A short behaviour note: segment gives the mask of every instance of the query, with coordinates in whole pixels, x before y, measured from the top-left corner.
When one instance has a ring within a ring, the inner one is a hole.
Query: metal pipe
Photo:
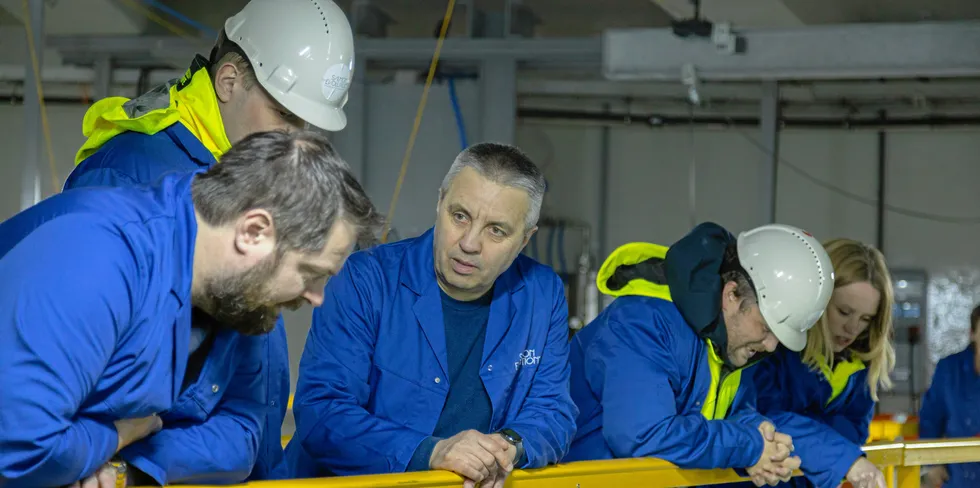
[[[109,96],[111,90],[113,73],[111,56],[104,56],[97,60],[95,66],[94,101],[100,100]],[[143,79],[141,74],[140,79]]]
[[[758,117],[740,116],[696,116],[692,118],[683,116],[652,114],[608,113],[589,111],[561,110],[522,108],[518,110],[518,117],[524,120],[556,120],[614,125],[642,125],[654,128],[678,128],[692,123],[698,126],[731,127],[745,127],[758,128],[760,121]],[[782,117],[780,121],[780,128],[869,129],[887,127],[936,127],[959,126],[980,126],[980,115],[930,115],[918,117],[889,117],[884,120],[878,117],[870,118],[852,118]]]
[[[760,121],[759,125],[764,149],[764,165],[762,169],[763,191],[768,193],[766,198],[763,202],[763,208],[764,222],[768,224],[776,223],[778,180],[779,154],[780,106],[778,81],[764,81],[761,86],[762,90],[762,96],[760,106]]]
[[[44,27],[44,5],[43,0],[29,0],[26,4],[28,17],[25,21],[29,22],[30,32],[35,52],[31,53],[31,43],[28,43],[25,75],[24,115],[25,131],[24,138],[26,142],[23,163],[21,202],[21,209],[29,208],[41,200],[40,182],[41,176],[40,170],[42,138],[41,115],[41,96],[37,88],[40,82],[35,75],[34,66],[35,61],[39,69],[43,65]]]
[[[876,237],[877,239],[876,246],[884,255],[885,235],[886,201],[886,193],[887,141],[887,134],[885,130],[881,129],[877,132],[878,151],[877,149],[878,165],[878,179],[876,217],[877,228]],[[885,111],[880,111],[880,120],[887,120],[887,115]]]
[[[611,129],[607,126],[600,127],[599,184],[599,200],[598,205],[599,211],[597,223],[597,244],[598,258],[601,262],[607,256],[609,192],[610,150]],[[604,109],[607,113],[610,107],[609,104],[604,104]]]
[[[697,212],[697,149],[695,131],[695,127],[692,122],[689,126],[689,137],[691,157],[690,156],[688,178],[689,224],[692,229],[698,225]],[[693,116],[694,105],[689,106],[689,113],[692,118]]]
[[[516,89],[517,69],[517,62],[512,59],[504,58],[493,58],[483,61],[481,68],[481,82],[482,124],[481,129],[484,140],[513,144],[516,136],[516,121],[515,114],[517,107],[517,93]]]

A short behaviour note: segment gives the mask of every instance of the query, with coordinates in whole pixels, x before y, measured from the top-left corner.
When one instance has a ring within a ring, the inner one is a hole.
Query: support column
[[[355,59],[354,73],[348,95],[348,101],[344,108],[347,118],[347,126],[339,132],[331,133],[330,137],[339,153],[350,166],[354,175],[362,185],[366,185],[367,165],[367,103],[366,59],[362,57]]]
[[[886,201],[887,177],[887,132],[883,126],[878,132],[877,136],[878,144],[878,179],[876,215],[877,230],[876,235],[876,245],[880,252],[885,253],[885,238]],[[881,111],[880,116],[884,123],[887,118],[885,111]]]
[[[516,79],[517,63],[513,58],[491,58],[483,61],[481,72],[482,92],[482,140],[487,141],[514,144],[515,140],[516,124],[517,89]]]
[[[112,80],[112,61],[111,57],[105,55],[98,58],[95,63],[94,68],[93,103],[109,96]]]
[[[31,43],[27,43],[27,57],[25,62],[24,95],[25,134],[24,134],[25,146],[21,184],[22,188],[21,199],[21,209],[26,209],[41,200],[40,182],[41,178],[40,168],[42,140],[40,94],[37,89],[38,81],[34,71],[31,49]],[[30,30],[24,29],[32,34],[33,44],[36,58],[39,69],[43,65],[44,29],[44,7],[43,0],[28,0],[28,18],[24,19],[25,23],[29,22]]]
[[[609,194],[609,175],[611,162],[610,158],[611,150],[611,130],[608,124],[603,124],[600,130],[600,163],[598,201],[599,209],[597,223],[596,241],[593,249],[598,250],[597,255],[599,262],[603,262],[608,255],[608,250]],[[610,105],[605,103],[603,112],[609,113]]]
[[[779,89],[777,81],[762,81],[762,90],[760,122],[761,141],[765,159],[762,169],[762,213],[764,223],[776,223],[776,215],[779,156],[779,130],[780,120]]]

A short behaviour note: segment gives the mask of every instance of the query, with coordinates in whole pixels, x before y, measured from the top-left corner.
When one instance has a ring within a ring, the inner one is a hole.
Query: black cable
[[[779,163],[785,166],[805,179],[818,186],[832,192],[869,206],[876,207],[878,204],[877,200],[864,197],[848,191],[812,175],[801,168],[792,164],[781,157],[777,156]],[[980,224],[980,217],[956,217],[919,211],[893,205],[885,204],[885,209],[894,213],[920,219],[952,224],[971,225]],[[765,154],[769,153],[766,147],[744,131],[736,129],[739,134]]]

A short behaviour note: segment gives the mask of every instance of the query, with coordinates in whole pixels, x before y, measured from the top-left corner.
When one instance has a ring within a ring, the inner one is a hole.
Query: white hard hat
[[[761,314],[774,334],[783,345],[792,351],[800,351],[806,346],[807,334],[824,312],[830,300],[834,286],[834,272],[831,259],[819,241],[806,231],[787,225],[769,224],[738,234],[737,245],[739,262],[754,284]]]
[[[225,21],[226,38],[237,44],[247,57],[261,86],[285,108],[305,121],[323,130],[338,131],[346,127],[346,117],[343,108],[346,103],[354,69],[354,54],[352,30],[344,12],[331,0],[251,0],[240,12]]]

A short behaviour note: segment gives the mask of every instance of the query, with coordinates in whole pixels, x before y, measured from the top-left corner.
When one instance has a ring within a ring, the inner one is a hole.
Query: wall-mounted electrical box
[[[917,269],[891,269],[895,302],[893,309],[894,343],[896,354],[896,366],[892,374],[893,387],[890,391],[880,393],[879,413],[903,413],[916,414],[919,407],[919,400],[928,386],[929,357],[926,336],[928,313],[928,276],[925,270]]]

